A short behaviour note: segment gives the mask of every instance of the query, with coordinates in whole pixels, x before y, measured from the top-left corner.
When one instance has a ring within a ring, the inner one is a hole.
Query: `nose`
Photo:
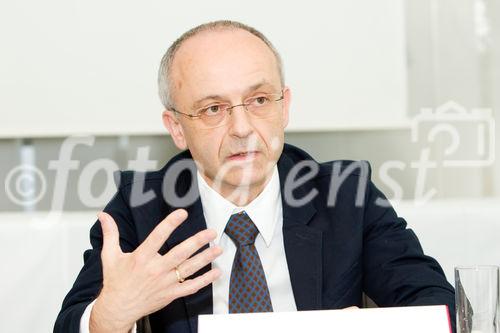
[[[229,130],[231,135],[241,138],[247,137],[253,132],[253,128],[246,108],[242,104],[234,107],[231,111],[229,115]]]

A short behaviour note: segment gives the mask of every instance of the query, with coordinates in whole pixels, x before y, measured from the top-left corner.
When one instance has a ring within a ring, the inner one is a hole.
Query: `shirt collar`
[[[231,215],[244,210],[252,220],[258,229],[264,240],[267,246],[270,246],[273,236],[279,214],[282,208],[279,176],[277,166],[275,166],[271,178],[263,190],[257,197],[244,207],[239,207],[230,202],[209,186],[201,175],[197,170],[197,178],[199,187],[199,191],[204,215],[208,228],[214,229],[217,233],[217,237],[214,243],[218,244],[224,232],[227,223]]]

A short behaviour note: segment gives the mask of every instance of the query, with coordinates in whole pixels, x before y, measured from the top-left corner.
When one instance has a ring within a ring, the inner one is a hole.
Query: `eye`
[[[255,106],[262,106],[267,105],[270,101],[269,97],[265,96],[266,95],[260,95],[262,96],[257,96],[250,99],[249,104],[251,104]]]
[[[202,109],[201,112],[202,113],[207,116],[215,116],[221,113],[224,107],[223,105],[219,104],[215,104],[213,105],[212,105]]]

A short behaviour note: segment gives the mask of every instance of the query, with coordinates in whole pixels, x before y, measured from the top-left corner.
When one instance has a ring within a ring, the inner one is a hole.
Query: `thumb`
[[[109,258],[121,253],[121,250],[119,242],[119,233],[118,228],[113,218],[108,214],[104,212],[100,212],[98,215],[101,225],[103,236],[103,240],[102,255]]]

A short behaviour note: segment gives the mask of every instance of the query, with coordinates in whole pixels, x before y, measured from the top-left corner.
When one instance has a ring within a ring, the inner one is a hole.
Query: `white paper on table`
[[[327,310],[267,313],[233,314],[199,315],[198,333],[260,333],[273,332],[277,333],[332,332],[343,332],[418,333],[451,333],[448,311],[446,305],[438,306],[422,306],[337,310]]]

